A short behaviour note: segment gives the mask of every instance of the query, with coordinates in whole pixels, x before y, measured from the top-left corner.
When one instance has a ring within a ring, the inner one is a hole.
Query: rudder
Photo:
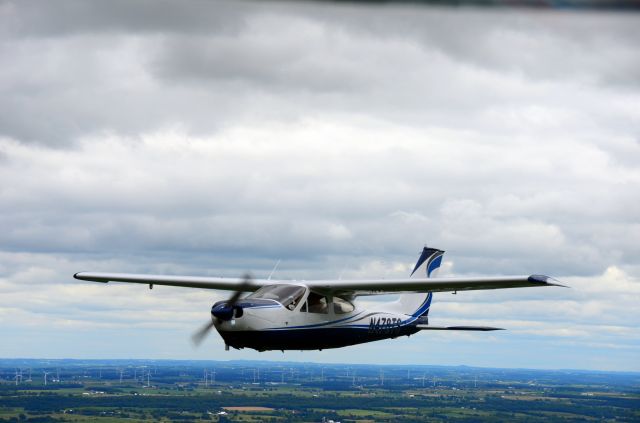
[[[409,278],[429,278],[438,270],[441,264],[444,251],[439,249],[431,248],[425,246],[422,251],[420,256]],[[402,309],[406,314],[410,314],[414,317],[427,317],[429,312],[433,294],[430,292],[425,295],[424,293],[412,293],[402,294],[399,299]]]

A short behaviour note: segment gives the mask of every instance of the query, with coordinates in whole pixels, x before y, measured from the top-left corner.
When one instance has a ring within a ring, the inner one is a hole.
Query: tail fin
[[[432,273],[440,267],[444,251],[439,249],[429,248],[425,246],[410,276],[412,278],[416,278],[431,277]]]
[[[420,278],[431,277],[437,270],[441,264],[444,251],[439,249],[429,248],[425,246],[422,251],[420,256],[410,276],[412,278]],[[428,316],[433,294],[430,292],[425,295],[424,293],[409,293],[401,295],[399,301],[404,312],[415,317],[426,317]]]

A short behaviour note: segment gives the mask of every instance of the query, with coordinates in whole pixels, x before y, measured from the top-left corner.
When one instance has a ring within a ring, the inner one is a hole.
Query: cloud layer
[[[27,2],[0,2],[0,108],[0,319],[7,342],[0,350],[2,356],[69,356],[224,357],[220,340],[212,339],[215,351],[191,351],[186,335],[206,319],[209,303],[225,294],[135,287],[84,285],[70,280],[75,271],[94,270],[237,276],[248,269],[258,276],[267,275],[278,258],[284,260],[277,275],[283,278],[382,277],[406,275],[423,243],[448,250],[445,274],[551,274],[572,286],[571,290],[533,290],[436,296],[432,313],[440,321],[501,325],[513,330],[506,335],[438,334],[320,354],[293,354],[284,358],[332,361],[375,360],[381,351],[404,350],[413,362],[541,367],[576,367],[638,370],[640,316],[634,307],[639,296],[640,182],[640,55],[635,42],[640,36],[638,16],[617,14],[478,11],[453,9],[236,2],[173,4],[63,2],[55,5]],[[535,354],[533,344],[550,355]]]

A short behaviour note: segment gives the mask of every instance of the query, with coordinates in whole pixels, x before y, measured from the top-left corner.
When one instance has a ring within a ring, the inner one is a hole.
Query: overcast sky
[[[339,5],[258,2],[0,1],[0,357],[275,359],[332,362],[444,364],[508,367],[640,370],[640,48],[640,14]],[[283,260],[274,278],[392,277],[408,275],[424,243],[447,251],[441,275],[549,274],[572,288],[544,288],[435,295],[430,315],[433,324],[478,324],[509,328],[497,334],[420,333],[414,337],[322,352],[259,353],[251,351],[226,351],[216,333],[195,351],[188,336],[208,319],[211,304],[227,293],[177,288],[90,284],[72,280],[75,271],[96,271],[238,276],[248,270],[258,277],[267,276],[278,259]]]

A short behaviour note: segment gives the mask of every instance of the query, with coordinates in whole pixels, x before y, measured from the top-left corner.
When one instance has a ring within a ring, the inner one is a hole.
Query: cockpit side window
[[[310,313],[319,313],[328,314],[328,300],[326,296],[314,292],[310,292],[308,298],[307,297],[308,311]]]
[[[334,313],[337,314],[343,314],[353,312],[354,308],[353,304],[346,300],[342,298],[338,297],[333,297],[333,305]]]
[[[305,288],[301,286],[281,284],[269,285],[261,288],[248,296],[247,299],[253,298],[270,299],[276,300],[289,310],[293,310],[299,303],[305,292]]]

